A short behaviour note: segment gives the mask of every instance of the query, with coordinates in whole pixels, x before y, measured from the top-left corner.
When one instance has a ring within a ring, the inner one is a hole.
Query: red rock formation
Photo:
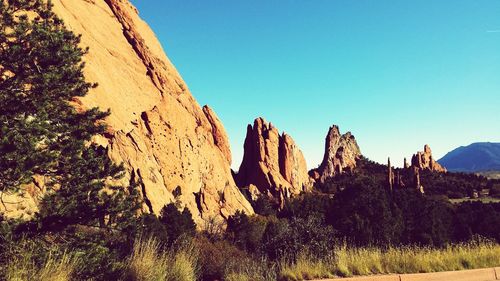
[[[412,160],[412,167],[416,167],[420,169],[421,170],[428,170],[438,172],[446,172],[447,170],[438,163],[433,158],[431,149],[429,145],[425,145],[424,147],[424,151],[420,151],[413,155]]]
[[[338,126],[335,125],[330,128],[325,141],[325,152],[323,160],[319,168],[313,170],[309,173],[314,180],[322,182],[329,178],[342,173],[348,170],[353,170],[356,166],[356,162],[361,156],[360,150],[354,136],[349,131],[341,136]]]
[[[307,172],[306,162],[302,153],[290,136],[284,133],[280,135],[278,130],[270,123],[268,123],[262,118],[258,118],[254,121],[254,125],[248,125],[247,134],[244,145],[244,157],[237,175],[238,183],[241,187],[255,185],[261,193],[269,195],[276,198],[292,196],[308,189],[312,184]]]
[[[230,150],[223,127],[214,113],[209,109],[202,110],[177,71],[167,57],[155,35],[144,21],[140,19],[136,10],[128,0],[53,0],[54,11],[71,31],[82,35],[81,46],[89,48],[89,52],[84,58],[86,65],[84,71],[87,81],[100,84],[86,96],[73,102],[83,109],[98,107],[103,110],[111,109],[111,114],[106,121],[110,132],[105,136],[95,136],[99,144],[107,148],[111,159],[117,163],[123,163],[127,173],[123,180],[126,184],[131,178],[140,179],[142,183],[141,193],[148,203],[144,207],[144,211],[158,214],[164,205],[177,200],[190,210],[196,223],[202,227],[207,220],[215,219],[222,220],[240,210],[252,215],[253,208],[240,192],[233,179],[230,168]]]
[[[387,174],[389,190],[392,192],[394,187],[395,179],[395,177],[390,160],[390,158],[388,158],[388,176]]]
[[[408,169],[410,167],[408,162],[406,157],[405,159],[404,157],[404,169]]]
[[[215,144],[221,151],[230,165],[232,162],[232,157],[231,153],[229,140],[226,131],[221,122],[216,114],[209,106],[205,105],[203,108],[204,113],[212,127],[212,135],[214,139]]]

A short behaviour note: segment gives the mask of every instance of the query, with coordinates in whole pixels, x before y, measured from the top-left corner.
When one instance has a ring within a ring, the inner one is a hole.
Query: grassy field
[[[487,172],[481,172],[477,173],[488,178],[493,179],[500,179],[500,171],[491,171]]]
[[[421,248],[417,247],[390,248],[386,250],[375,248],[357,248],[340,247],[335,250],[335,254],[322,260],[310,260],[307,255],[303,255],[296,262],[282,265],[280,273],[280,280],[304,280],[316,278],[330,278],[336,276],[344,277],[360,275],[419,273],[462,270],[493,267],[500,265],[500,245],[489,243],[471,243],[453,246],[442,249]]]
[[[464,270],[500,266],[500,244],[486,242],[476,242],[451,246],[441,249],[414,247],[389,248],[385,250],[377,248],[350,248],[346,246],[337,247],[327,256],[321,259],[312,259],[310,254],[304,253],[293,262],[283,261],[275,263],[257,259],[245,262],[238,272],[226,272],[224,280],[231,281],[274,281],[279,280],[288,281],[363,275],[417,273]],[[151,280],[194,281],[199,279],[198,251],[189,243],[182,245],[175,250],[162,251],[158,242],[153,239],[139,239],[136,243],[132,253],[123,263],[123,280],[138,280],[142,281]],[[58,257],[49,255],[43,263],[37,263],[32,259],[31,248],[27,247],[18,253],[5,265],[7,269],[7,281],[22,280],[58,281],[73,280],[74,275],[83,261],[75,257],[74,253],[65,253]]]
[[[483,197],[475,199],[468,198],[454,199],[450,199],[450,202],[457,204],[469,201],[474,202],[481,201],[479,202],[488,203],[498,203],[500,202],[500,198],[488,197]]]

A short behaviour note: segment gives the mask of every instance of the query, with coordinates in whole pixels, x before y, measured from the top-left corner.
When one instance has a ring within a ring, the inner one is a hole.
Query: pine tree
[[[167,230],[168,242],[171,243],[175,242],[181,235],[192,236],[196,233],[196,226],[192,218],[191,212],[185,207],[181,213],[173,202],[163,207],[160,214],[159,221],[165,225]]]
[[[119,220],[133,215],[138,206],[133,187],[128,190],[123,187],[106,184],[123,176],[123,169],[110,161],[105,150],[90,144],[91,136],[98,134],[103,134],[106,129],[103,120],[110,112],[103,112],[96,108],[84,111],[77,111],[74,106],[75,98],[85,96],[91,88],[98,86],[86,82],[83,74],[84,64],[81,58],[89,51],[79,47],[80,37],[65,28],[64,24],[52,11],[52,4],[43,0],[8,0],[0,2],[0,192],[16,192],[22,184],[30,182],[34,175],[41,175],[51,179],[48,185],[50,189],[43,201],[40,215],[43,220],[62,225],[77,224],[96,226],[107,226],[116,225]]]

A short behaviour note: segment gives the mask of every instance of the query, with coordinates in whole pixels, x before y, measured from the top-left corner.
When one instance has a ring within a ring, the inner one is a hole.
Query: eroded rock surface
[[[315,180],[323,183],[329,178],[347,171],[353,170],[356,166],[356,162],[362,155],[359,147],[354,136],[349,132],[340,135],[339,126],[333,125],[329,130],[325,142],[325,152],[323,160],[320,166],[316,169],[310,171],[310,174]]]
[[[239,210],[252,214],[252,207],[238,189],[231,174],[230,166],[231,156],[226,134],[220,121],[212,110],[207,107],[204,112],[195,100],[177,71],[165,54],[154,34],[145,22],[141,20],[136,9],[126,0],[53,0],[54,10],[64,21],[67,27],[77,34],[82,34],[82,47],[90,47],[89,52],[84,59],[86,63],[85,75],[88,82],[98,82],[99,86],[77,102],[84,108],[98,107],[102,110],[111,109],[111,114],[107,120],[109,131],[106,136],[96,136],[100,144],[107,147],[110,157],[117,163],[123,163],[127,171],[126,183],[131,179],[142,179],[141,191],[146,203],[143,210],[158,213],[164,205],[176,200],[190,209],[197,224],[201,227],[207,219],[223,219]],[[174,198],[173,190],[177,191]]]
[[[246,138],[244,145],[244,156],[237,177],[239,186],[256,186],[260,193],[272,196],[278,199],[282,196],[289,197],[308,190],[312,185],[311,179],[308,175],[306,161],[301,151],[290,136],[285,133],[280,135],[279,131],[271,123],[267,123],[263,118],[257,118],[253,125],[248,125]]]
[[[443,173],[447,171],[447,170],[436,161],[434,159],[432,155],[432,151],[429,145],[426,144],[423,151],[420,151],[413,155],[411,163],[412,163],[412,167],[415,167],[421,170],[428,170],[437,172],[441,172]]]
[[[203,108],[204,113],[212,127],[212,134],[214,141],[217,146],[221,151],[230,165],[232,162],[232,156],[231,152],[229,139],[225,129],[222,124],[222,123],[216,114],[209,106],[205,105]]]

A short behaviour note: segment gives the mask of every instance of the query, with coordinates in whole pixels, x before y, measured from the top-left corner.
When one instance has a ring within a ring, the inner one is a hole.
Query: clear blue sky
[[[391,0],[319,0],[315,1],[289,0],[175,0],[133,0],[143,18],[150,24],[199,103],[212,106],[223,122],[230,137],[234,159],[233,167],[238,168],[242,157],[246,125],[261,116],[292,136],[305,154],[310,169],[316,167],[323,157],[324,138],[330,125],[339,124],[341,131],[353,131],[365,156],[384,163],[389,155],[397,165],[401,165],[403,156],[409,157],[428,142],[437,159],[455,147],[479,141],[500,141],[500,0]]]

